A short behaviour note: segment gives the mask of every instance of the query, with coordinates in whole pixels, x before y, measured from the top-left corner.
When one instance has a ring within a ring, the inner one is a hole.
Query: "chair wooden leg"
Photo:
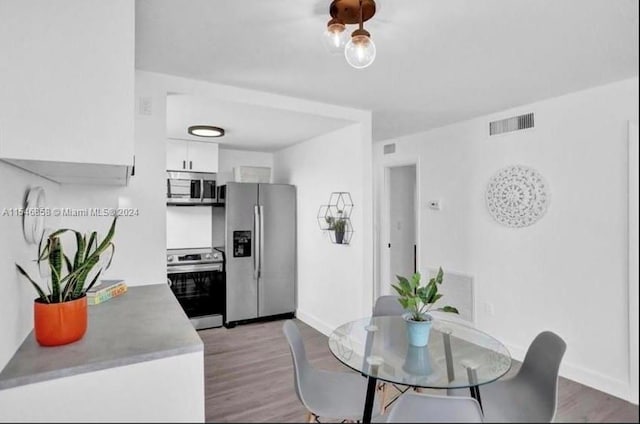
[[[381,406],[381,414],[385,414],[386,410],[386,401],[388,388],[386,383],[383,383],[381,389],[382,393],[381,394],[380,400]]]

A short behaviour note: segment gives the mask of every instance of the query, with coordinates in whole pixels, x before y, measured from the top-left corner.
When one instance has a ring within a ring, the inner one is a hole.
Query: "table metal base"
[[[365,424],[371,423],[372,412],[374,404],[377,385],[377,378],[369,376],[368,379],[367,391],[366,396],[362,422]]]
[[[479,386],[470,386],[469,389],[470,389],[471,397],[474,398],[479,404],[482,411],[483,409],[480,395]]]

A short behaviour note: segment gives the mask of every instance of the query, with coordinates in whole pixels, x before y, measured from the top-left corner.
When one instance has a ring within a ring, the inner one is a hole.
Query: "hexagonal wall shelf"
[[[317,214],[317,219],[320,229],[329,233],[330,240],[335,244],[349,244],[353,235],[353,229],[350,218],[351,213],[354,205],[351,196],[349,192],[332,192],[330,196],[329,203],[325,205],[321,205]]]

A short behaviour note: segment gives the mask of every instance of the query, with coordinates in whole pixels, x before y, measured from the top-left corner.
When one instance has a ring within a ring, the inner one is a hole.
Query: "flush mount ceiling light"
[[[369,32],[365,30],[363,24],[374,16],[376,11],[376,4],[374,0],[333,0],[329,11],[332,18],[327,24],[327,28],[325,34],[325,41],[331,51],[337,51],[344,50],[344,55],[348,63],[353,67],[359,69],[366,68],[374,61],[376,54],[376,47],[372,40]],[[347,38],[346,25],[352,25],[357,23],[359,28],[352,32],[350,40],[347,43]]]
[[[194,126],[190,126],[188,129],[188,133],[191,135],[201,137],[211,137],[209,138],[221,137],[225,135],[225,130],[222,128],[213,126],[203,125],[198,125]]]

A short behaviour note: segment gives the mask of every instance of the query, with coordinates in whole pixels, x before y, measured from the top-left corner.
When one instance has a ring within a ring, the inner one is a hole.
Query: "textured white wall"
[[[372,211],[366,200],[367,191],[371,189],[371,179],[364,181],[365,163],[370,160],[370,139],[366,142],[367,132],[364,124],[355,124],[348,127],[311,139],[275,153],[274,160],[275,182],[293,184],[297,186],[297,219],[298,317],[324,333],[328,333],[345,322],[370,314],[371,301],[370,288],[373,282],[364,271],[367,266],[371,268],[372,258],[366,235],[373,230],[366,224],[366,215]],[[328,202],[330,193],[340,191],[350,192],[355,205],[351,217],[355,232],[349,245],[332,244],[327,233],[320,230],[316,218],[319,207]],[[368,305],[362,301],[368,299]]]
[[[559,97],[394,140],[398,146],[395,155],[382,155],[383,143],[375,144],[376,191],[380,197],[384,164],[404,159],[420,161],[421,263],[423,267],[441,266],[446,270],[463,272],[475,276],[477,325],[505,342],[516,358],[521,358],[530,342],[538,332],[548,329],[556,332],[566,340],[568,347],[562,368],[562,375],[622,397],[629,398],[629,340],[627,232],[627,121],[638,117],[638,82],[636,78]],[[519,229],[506,228],[495,222],[486,210],[484,195],[487,183],[496,170],[512,164],[528,165],[538,170],[547,180],[551,194],[550,205],[546,215],[533,226]],[[488,122],[528,112],[535,112],[535,128],[488,138]],[[441,211],[428,210],[426,201],[433,198],[442,199],[445,205]],[[488,305],[494,306],[495,314],[490,314]]]
[[[149,97],[152,102],[152,115],[135,114],[135,175],[131,177],[128,187],[112,187],[89,185],[61,185],[61,203],[64,207],[73,208],[101,207],[108,208],[132,208],[138,211],[138,216],[123,216],[118,219],[115,239],[116,253],[111,267],[105,274],[105,278],[124,278],[129,285],[158,284],[166,281],[166,175],[165,162],[166,148],[165,137],[166,127],[165,106],[167,89],[143,73],[136,72],[136,98]],[[104,235],[109,227],[112,217],[64,217],[63,225],[83,231],[95,230]]]
[[[35,280],[38,276],[38,272],[32,261],[37,258],[37,245],[28,245],[24,237],[22,229],[22,218],[18,216],[11,216],[11,209],[23,207],[25,194],[30,187],[39,186],[44,187],[47,200],[44,205],[54,207],[58,205],[59,185],[0,161],[0,290],[3,294],[0,303],[0,370],[4,367],[18,347],[33,327],[33,300],[38,296],[28,281],[19,276],[16,270],[15,263],[19,263]],[[49,227],[57,227],[60,220],[52,216],[45,219],[45,225]]]

